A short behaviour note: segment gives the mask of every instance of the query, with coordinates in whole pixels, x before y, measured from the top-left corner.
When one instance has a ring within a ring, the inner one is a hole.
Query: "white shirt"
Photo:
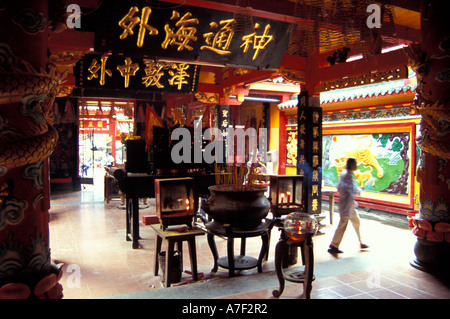
[[[353,172],[347,170],[341,174],[341,177],[338,186],[338,191],[340,195],[339,200],[339,211],[341,216],[346,216],[351,217],[356,214],[355,209],[356,205],[357,205],[354,199],[355,194],[359,196],[360,190],[355,184],[353,180]]]

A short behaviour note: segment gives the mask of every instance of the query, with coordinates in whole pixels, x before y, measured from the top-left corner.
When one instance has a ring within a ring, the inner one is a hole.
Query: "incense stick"
[[[226,164],[220,165],[216,162],[214,166],[215,174],[215,179],[216,185],[227,185],[230,190],[246,189],[250,189],[253,185],[255,181],[258,174],[254,163],[252,163],[249,169],[245,163],[240,165],[232,164]]]

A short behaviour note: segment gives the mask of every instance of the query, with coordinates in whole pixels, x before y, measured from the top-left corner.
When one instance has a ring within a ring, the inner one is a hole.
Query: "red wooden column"
[[[417,74],[419,84],[414,106],[418,114],[422,115],[421,126],[421,134],[417,137],[417,142],[421,149],[420,165],[417,174],[420,185],[420,212],[414,223],[413,233],[418,237],[414,250],[416,257],[412,265],[423,270],[435,272],[443,272],[448,275],[450,264],[450,148],[449,142],[450,134],[450,56],[449,50],[450,36],[450,26],[448,22],[448,12],[445,8],[445,2],[434,0],[422,1],[421,16],[421,45],[411,45],[406,51],[412,67]]]
[[[48,158],[56,144],[58,134],[52,125],[52,112],[54,99],[60,79],[55,70],[47,67],[48,17],[48,1],[9,1],[4,3],[0,15],[0,86],[0,298],[62,298],[62,286],[58,283],[61,273],[60,268],[51,262],[49,243],[49,210],[50,206]]]

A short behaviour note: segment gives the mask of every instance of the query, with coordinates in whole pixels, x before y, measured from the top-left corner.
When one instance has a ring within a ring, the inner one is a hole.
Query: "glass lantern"
[[[155,212],[159,219],[164,231],[169,225],[187,224],[190,228],[192,225],[192,221],[195,214],[194,183],[194,179],[190,177],[155,179],[155,204],[156,208]]]
[[[287,236],[291,239],[295,241],[301,241],[305,240],[307,234],[315,235],[317,233],[319,224],[317,220],[314,215],[298,212],[293,212],[288,214],[284,222],[284,229]]]
[[[303,210],[303,191],[304,175],[270,175],[270,198],[272,214],[276,217],[294,212]]]

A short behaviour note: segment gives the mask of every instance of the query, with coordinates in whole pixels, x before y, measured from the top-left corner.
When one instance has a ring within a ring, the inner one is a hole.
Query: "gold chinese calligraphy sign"
[[[308,213],[317,214],[321,213],[321,194],[322,172],[322,109],[318,107],[305,106],[300,107],[297,120],[298,126],[296,131],[297,147],[295,155],[297,159],[297,174],[305,176],[305,187],[306,193],[305,208]],[[295,154],[289,154],[289,147],[286,162],[288,166],[289,156],[293,157]],[[289,134],[287,137],[287,144],[289,141]],[[293,132],[288,130],[288,133]],[[293,133],[291,133],[293,138]]]
[[[96,35],[95,52],[109,52],[133,56],[143,55],[161,58],[183,59],[185,61],[200,61],[265,68],[277,68],[286,51],[289,39],[287,23],[253,16],[254,26],[244,31],[235,27],[236,22],[232,12],[228,12],[184,5],[171,9],[161,9],[149,6],[148,1],[134,1],[132,6],[126,1],[116,1],[99,9],[105,11],[98,15]]]
[[[171,63],[161,62],[151,59],[139,59],[123,56],[88,54],[81,60],[77,64],[74,69],[76,78],[76,85],[79,87],[130,90],[148,91],[153,92],[195,93],[198,84],[199,70],[198,66],[185,63]]]

